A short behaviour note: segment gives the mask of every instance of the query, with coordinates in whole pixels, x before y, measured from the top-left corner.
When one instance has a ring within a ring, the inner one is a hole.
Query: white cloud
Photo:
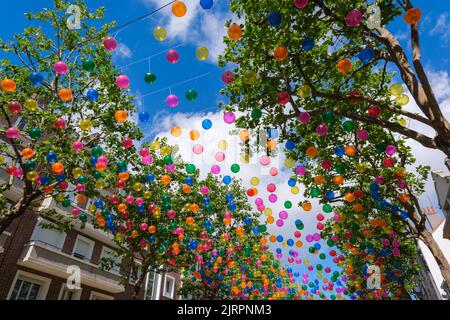
[[[440,14],[438,18],[434,27],[429,31],[429,35],[433,36],[436,35],[445,43],[447,43],[450,39],[450,23],[447,19],[449,15],[449,13],[447,12],[443,12],[445,13]]]
[[[131,58],[133,55],[133,53],[131,49],[125,44],[121,42],[119,42],[116,49],[113,53],[113,57],[114,59],[118,59]]]

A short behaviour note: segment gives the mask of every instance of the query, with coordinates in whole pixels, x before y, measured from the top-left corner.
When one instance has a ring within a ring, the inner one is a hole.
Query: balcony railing
[[[19,260],[18,264],[24,266],[46,273],[51,274],[66,279],[73,274],[67,271],[69,266],[77,266],[80,268],[81,286],[85,285],[107,291],[113,293],[119,293],[124,291],[124,286],[119,283],[121,278],[119,274],[113,273],[105,270],[101,270],[98,266],[70,255],[61,252],[59,248],[49,245],[39,241],[31,241],[25,245]]]

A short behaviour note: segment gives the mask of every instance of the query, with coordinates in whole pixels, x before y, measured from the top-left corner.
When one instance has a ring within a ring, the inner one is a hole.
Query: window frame
[[[120,274],[121,269],[121,265],[122,261],[121,257],[117,256],[116,255],[116,259],[118,259],[117,263],[118,263],[117,269],[112,268],[114,269],[108,270],[108,271],[116,274]],[[108,251],[114,252],[114,249],[111,248],[104,245],[103,244],[100,256],[99,263],[102,258],[105,257],[105,252]]]
[[[83,288],[77,289],[72,290],[68,289],[66,282],[62,283],[60,291],[58,296],[58,300],[63,300],[62,297],[62,295],[65,289],[66,289],[73,292],[73,296],[71,300],[80,300],[82,289]]]
[[[88,238],[80,234],[78,234],[75,241],[72,251],[71,255],[75,258],[80,260],[85,261],[91,262],[93,253],[95,246],[95,241]],[[90,246],[90,250],[89,257],[86,257],[85,255],[84,259],[79,258],[76,256],[75,256],[77,245],[80,239],[83,241],[88,242]]]
[[[52,224],[52,221],[39,217],[36,223],[31,236],[30,241],[31,242],[35,241],[44,246],[52,249],[56,249],[61,252],[67,237],[67,233],[54,229],[45,229],[41,227],[41,223],[47,223]],[[39,232],[47,232],[45,231],[50,230],[61,233],[61,238],[59,239],[59,243],[56,245],[50,244],[38,239],[37,238]]]
[[[13,281],[10,287],[6,300],[10,300],[14,289],[16,285],[19,280],[33,283],[37,284],[41,286],[37,295],[36,300],[45,300],[52,280],[49,278],[44,277],[28,272],[20,270],[17,270]]]
[[[95,296],[102,298],[104,299],[98,299],[101,300],[114,300],[114,296],[109,295],[105,294],[95,291],[91,291],[90,294],[89,300],[96,300],[92,298]]]
[[[163,296],[170,299],[174,299],[175,293],[176,280],[175,277],[171,276],[167,274],[166,274],[164,278],[164,283]],[[169,279],[174,282],[173,283],[171,290],[170,296],[168,295],[167,294],[167,286],[166,286],[168,278]]]

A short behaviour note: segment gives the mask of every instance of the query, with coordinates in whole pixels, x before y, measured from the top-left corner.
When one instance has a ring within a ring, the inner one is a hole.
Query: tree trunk
[[[428,230],[424,229],[419,236],[420,238],[426,245],[430,250],[434,257],[440,269],[442,275],[447,284],[450,285],[450,265],[445,256],[432,235]]]
[[[138,300],[139,294],[140,292],[146,276],[146,271],[145,273],[143,268],[142,273],[139,278],[136,282],[134,286],[134,289],[132,297],[133,300]]]
[[[29,202],[32,202],[26,197],[22,197],[16,204],[11,207],[8,214],[0,216],[0,234],[2,234],[16,218],[20,217],[21,215],[25,213],[26,209],[28,208]]]

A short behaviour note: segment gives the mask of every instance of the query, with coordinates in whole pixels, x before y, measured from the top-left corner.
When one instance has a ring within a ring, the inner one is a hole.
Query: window
[[[45,299],[51,280],[47,278],[35,275],[31,273],[19,270],[16,274],[15,278],[11,287],[8,295],[8,299],[13,300],[41,300]]]
[[[90,300],[112,300],[114,299],[113,296],[111,296],[100,293],[93,291],[92,291],[90,296]]]
[[[79,290],[73,289],[74,290],[69,289],[65,283],[63,283],[60,293],[59,298],[59,300],[79,300],[80,298],[82,289],[77,289]]]
[[[76,257],[83,260],[90,261],[92,256],[92,253],[94,248],[95,242],[87,238],[80,235],[78,235],[74,246],[73,253],[71,254]]]
[[[164,289],[163,296],[168,298],[172,299],[174,298],[175,284],[175,278],[167,275],[165,276]]]
[[[9,236],[11,236],[11,233],[9,232],[5,231],[1,234],[0,235],[0,254],[4,252],[4,246]]]
[[[136,274],[136,279],[134,279],[133,275],[133,271],[131,265],[130,265],[128,273],[128,279],[129,283],[133,285],[138,281],[142,274],[142,269],[141,262],[138,260],[134,260],[134,264],[136,269],[137,267]]]
[[[120,273],[120,270],[121,258],[117,256],[113,249],[103,246],[101,255],[100,259],[103,258],[109,258],[114,260],[115,261],[115,265],[113,267],[110,271],[117,273]]]
[[[155,284],[156,274],[154,271],[149,271],[148,275],[147,276],[145,287],[145,295],[144,299],[147,300],[153,300],[154,298],[154,288]]]
[[[65,233],[55,229],[44,229],[41,225],[41,223],[50,223],[49,221],[43,220],[38,220],[35,229],[31,238],[32,241],[35,241],[58,250],[61,250],[63,246],[66,237]]]

